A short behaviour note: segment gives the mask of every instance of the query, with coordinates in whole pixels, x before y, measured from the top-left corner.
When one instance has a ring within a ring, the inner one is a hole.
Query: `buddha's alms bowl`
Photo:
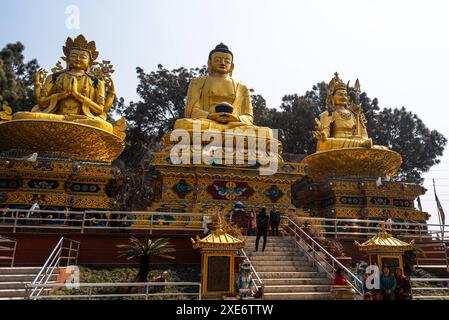
[[[231,105],[223,103],[216,105],[215,109],[216,113],[233,113],[233,107]]]

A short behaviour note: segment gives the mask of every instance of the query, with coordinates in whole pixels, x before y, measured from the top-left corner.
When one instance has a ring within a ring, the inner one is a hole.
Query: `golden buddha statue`
[[[114,84],[109,74],[114,71],[108,61],[101,63],[95,61],[99,55],[94,41],[88,42],[82,34],[73,40],[69,36],[63,49],[64,55],[63,59],[68,64],[65,70],[58,61],[57,67],[52,69],[52,74],[48,76],[45,70],[41,69],[37,72],[35,80],[35,96],[37,104],[30,112],[19,112],[14,114],[13,120],[30,119],[39,119],[71,121],[96,127],[113,133],[113,126],[105,120],[115,98],[115,91]],[[93,69],[98,64],[99,68]]]
[[[361,147],[366,148],[385,148],[380,146],[373,146],[373,142],[368,136],[366,126],[366,119],[360,106],[355,102],[350,102],[348,91],[348,87],[338,76],[336,72],[334,78],[330,81],[326,103],[329,110],[324,112],[320,115],[320,119],[315,119],[316,127],[314,134],[318,141],[317,146],[317,151],[335,149]],[[357,79],[354,89],[357,96],[360,92],[360,85]]]
[[[191,82],[189,86],[185,111],[185,118],[177,120],[173,129],[183,129],[192,131],[195,124],[199,124],[201,131],[212,130],[222,132],[227,129],[238,128],[243,130],[250,129],[257,133],[265,134],[267,138],[272,138],[272,133],[271,129],[263,127],[258,127],[253,124],[253,108],[252,108],[250,91],[243,83],[235,81],[232,77],[232,72],[234,68],[233,58],[233,54],[225,44],[221,43],[209,53],[208,64],[208,76],[195,78]]]

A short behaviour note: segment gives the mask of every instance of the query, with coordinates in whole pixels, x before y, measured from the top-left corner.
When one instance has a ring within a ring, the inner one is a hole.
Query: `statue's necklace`
[[[336,109],[338,110],[336,110],[337,112],[343,120],[350,120],[351,118],[351,113],[349,112],[345,112],[341,110]]]

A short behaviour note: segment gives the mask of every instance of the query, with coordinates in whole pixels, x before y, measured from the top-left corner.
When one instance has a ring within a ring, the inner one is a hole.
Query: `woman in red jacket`
[[[340,267],[336,270],[334,279],[333,284],[334,285],[347,285],[348,283],[347,279],[344,276],[345,271],[344,270],[344,269]]]

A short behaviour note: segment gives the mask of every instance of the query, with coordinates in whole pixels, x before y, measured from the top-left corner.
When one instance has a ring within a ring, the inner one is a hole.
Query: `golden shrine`
[[[225,44],[220,44],[209,53],[208,64],[209,76],[192,79],[188,91],[185,118],[177,120],[173,131],[165,135],[163,139],[164,150],[160,152],[153,152],[145,163],[146,172],[150,177],[155,196],[154,202],[148,210],[164,212],[186,212],[205,213],[211,208],[219,207],[230,210],[237,201],[242,201],[247,208],[264,206],[268,208],[275,208],[284,211],[293,207],[291,203],[291,185],[299,178],[307,174],[307,164],[284,162],[281,157],[282,146],[270,128],[258,127],[253,124],[253,112],[249,91],[245,85],[234,80],[231,76],[234,68],[233,54]],[[184,219],[173,215],[173,221]],[[189,221],[179,221],[188,225]],[[163,219],[171,219],[168,215]]]
[[[393,268],[398,267],[404,270],[403,261],[403,256],[406,251],[413,250],[414,244],[414,239],[409,243],[407,243],[394,237],[385,230],[385,224],[382,224],[382,227],[378,234],[372,238],[361,244],[355,240],[356,247],[361,251],[365,252],[369,257],[369,265],[376,264],[381,269],[385,264]]]
[[[426,189],[419,185],[390,180],[397,174],[402,162],[400,155],[384,146],[374,145],[367,133],[366,120],[360,105],[360,84],[358,78],[354,85],[353,98],[350,98],[348,85],[343,82],[336,73],[334,77],[329,84],[327,103],[328,110],[321,114],[319,119],[315,119],[316,129],[313,134],[317,140],[317,151],[303,159],[303,163],[308,165],[309,169],[308,178],[296,184],[293,201],[295,205],[304,209],[309,212],[311,216],[335,218],[346,218],[372,220],[385,220],[390,218],[399,222],[412,220],[424,223],[429,217],[428,213],[417,210],[414,206],[414,200],[419,196],[425,193]]]
[[[206,297],[220,297],[224,295],[231,295],[235,293],[235,258],[238,253],[245,245],[245,241],[239,239],[227,233],[223,230],[222,217],[218,214],[218,223],[214,230],[208,235],[201,239],[197,235],[195,240],[191,238],[192,244],[194,249],[200,249],[202,254],[201,263],[201,271],[202,295]]]
[[[118,157],[124,148],[125,131],[126,127],[124,117],[114,125],[107,121],[107,114],[115,99],[115,89],[111,74],[115,71],[109,61],[97,62],[98,52],[94,41],[88,42],[82,34],[74,39],[68,38],[63,48],[65,67],[59,61],[48,76],[43,68],[37,72],[35,83],[35,97],[37,103],[30,112],[17,112],[12,115],[12,110],[2,107],[9,116],[2,116],[0,123],[0,149],[3,151],[0,156],[0,206],[11,208],[29,208],[31,204],[38,203],[41,209],[77,210],[88,209],[110,209],[111,203],[108,187],[113,177],[111,162]]]

